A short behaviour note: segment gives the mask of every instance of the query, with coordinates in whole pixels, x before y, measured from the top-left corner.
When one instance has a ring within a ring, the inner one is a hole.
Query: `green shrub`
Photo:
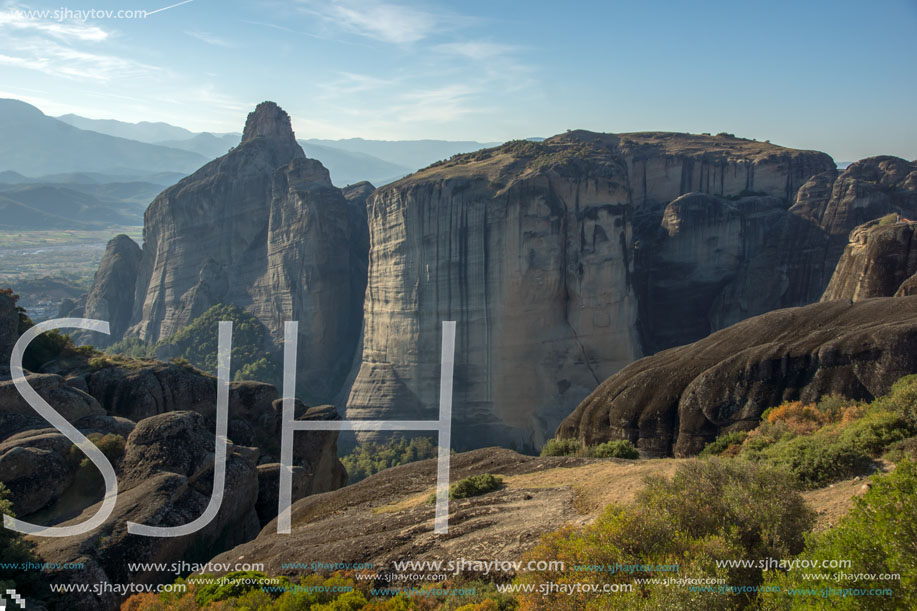
[[[139,338],[134,336],[127,336],[105,349],[106,354],[121,355],[136,358],[152,358],[153,354],[153,347]]]
[[[901,460],[908,459],[912,461],[917,461],[917,437],[911,437],[891,444],[883,457],[887,460],[894,462],[900,462]]]
[[[489,473],[486,473],[467,477],[451,485],[449,499],[460,499],[482,495],[501,488],[503,484],[502,478]]]
[[[582,442],[576,439],[562,439],[552,438],[547,441],[542,448],[540,454],[542,456],[575,456],[583,454],[584,450]]]
[[[879,227],[891,225],[895,224],[899,216],[895,213],[890,213],[878,219],[878,225]]]
[[[699,456],[703,458],[722,454],[728,448],[734,445],[741,445],[749,434],[745,431],[735,431],[723,434],[719,436],[712,442],[707,444],[702,451]]]
[[[86,438],[99,448],[109,461],[115,464],[122,458],[125,450],[126,441],[123,436],[115,434],[90,433]],[[88,466],[90,462],[83,452],[75,445],[71,445],[67,454],[67,460],[73,467],[82,466]]]
[[[599,458],[639,459],[639,452],[629,440],[614,440],[589,448],[588,452],[589,456]]]
[[[218,327],[219,321],[233,321],[233,331],[231,361],[234,372],[233,380],[256,380],[272,384],[279,388],[282,383],[282,368],[277,364],[269,351],[271,343],[268,330],[255,316],[237,305],[216,304],[170,337],[163,339],[151,346],[136,338],[127,338],[111,346],[107,352],[137,358],[155,357],[185,366],[192,366],[210,374],[217,374]]]
[[[391,438],[386,444],[367,443],[358,445],[350,452],[340,458],[348,474],[348,483],[355,483],[385,469],[412,462],[437,457],[438,449],[429,437],[416,437],[408,440],[400,436]]]
[[[198,582],[195,593],[195,602],[201,607],[205,607],[212,602],[221,601],[242,596],[252,591],[260,591],[259,582],[263,582],[269,579],[266,574],[255,571],[234,571],[226,574],[224,580],[217,580],[213,575],[202,575],[198,577],[202,579],[211,578],[211,583]]]
[[[905,459],[891,474],[872,476],[870,491],[856,499],[854,509],[833,528],[807,537],[806,548],[798,559],[819,562],[842,559],[851,561],[851,568],[825,571],[794,570],[786,573],[773,571],[767,575],[767,585],[778,585],[785,591],[789,588],[882,589],[891,588],[894,596],[837,596],[826,598],[803,596],[788,596],[784,593],[765,594],[761,596],[761,607],[765,609],[917,609],[917,490],[917,463]],[[861,579],[862,575],[878,575],[900,573],[900,581]],[[840,572],[853,578],[835,578]],[[819,573],[829,577],[820,579]]]
[[[574,610],[588,608],[639,609],[734,609],[749,604],[751,595],[722,596],[693,593],[686,588],[634,583],[634,578],[679,576],[724,578],[729,584],[758,585],[763,579],[759,568],[718,568],[715,561],[740,558],[785,558],[804,549],[804,533],[814,524],[814,514],[806,506],[790,477],[784,472],[744,461],[713,458],[680,464],[671,480],[660,477],[649,478],[632,506],[610,506],[594,523],[578,531],[569,526],[544,537],[539,545],[526,554],[524,559],[564,561],[564,570],[523,572],[515,577],[518,584],[569,583],[633,583],[635,591],[619,594],[574,593],[521,595],[523,607]],[[612,567],[615,563],[624,564],[678,565],[678,573],[668,575],[652,572],[577,571],[579,565]]]
[[[748,436],[740,451],[739,456],[753,461],[764,462],[772,466],[787,470],[804,488],[816,488],[869,470],[874,458],[894,443],[909,437],[909,427],[904,417],[873,405],[867,408],[865,415],[850,422],[827,425],[807,435],[796,434],[782,422],[765,422]]]
[[[896,381],[888,394],[875,400],[874,406],[900,415],[908,424],[912,432],[917,433],[917,374],[903,377]]]
[[[27,542],[20,533],[3,527],[0,531],[0,557],[3,563],[39,562],[31,543]],[[4,592],[8,588],[17,588],[21,594],[38,595],[39,573],[31,571],[25,571],[10,569],[0,566],[0,592]],[[15,517],[12,507],[12,503],[8,500],[9,491],[1,481],[0,483],[0,513]]]

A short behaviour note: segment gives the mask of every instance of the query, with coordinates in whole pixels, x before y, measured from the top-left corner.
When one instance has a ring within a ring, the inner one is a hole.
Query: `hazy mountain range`
[[[87,228],[141,223],[144,208],[163,189],[239,144],[241,133],[198,133],[162,122],[129,123],[115,120],[91,119],[72,114],[52,118],[30,104],[15,99],[0,99],[0,229]],[[333,182],[340,187],[366,180],[377,186],[392,182],[436,161],[489,146],[495,143],[430,140],[407,141],[298,139],[307,156],[319,160],[330,171]]]
[[[371,140],[354,138],[345,140],[298,139],[307,156],[317,159],[331,172],[333,182],[340,187],[365,180],[379,186],[400,178],[432,163],[455,155],[501,144],[496,142],[427,140],[397,141]],[[241,134],[237,132],[224,133],[194,132],[162,122],[147,122],[131,123],[113,120],[90,119],[69,113],[56,119],[75,127],[111,136],[198,154],[207,160],[221,156],[240,142]]]

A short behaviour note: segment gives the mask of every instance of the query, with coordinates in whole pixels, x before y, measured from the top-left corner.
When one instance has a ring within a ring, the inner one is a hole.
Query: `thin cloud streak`
[[[374,0],[334,0],[330,2],[310,0],[299,0],[301,11],[320,18],[326,24],[353,34],[381,42],[399,45],[407,45],[421,41],[444,29],[445,19],[435,13],[399,4]]]

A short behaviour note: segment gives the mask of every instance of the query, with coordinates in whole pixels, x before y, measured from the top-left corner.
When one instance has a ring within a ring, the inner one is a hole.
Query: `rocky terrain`
[[[457,320],[455,443],[464,448],[495,443],[539,446],[565,416],[603,380],[645,353],[696,340],[740,319],[774,309],[817,301],[824,288],[828,232],[789,211],[799,187],[815,175],[834,170],[829,156],[731,137],[657,133],[612,135],[578,131],[551,138],[543,143],[515,142],[438,164],[376,191],[367,203],[371,246],[361,367],[347,403],[348,418],[435,418],[441,320]]]
[[[576,527],[592,522],[609,504],[631,504],[649,476],[669,477],[685,459],[645,460],[638,461],[563,457],[531,457],[501,448],[487,448],[454,455],[451,465],[452,482],[470,475],[489,473],[502,475],[503,487],[495,492],[450,502],[449,534],[436,537],[433,533],[434,506],[426,501],[435,489],[436,461],[428,460],[389,469],[356,484],[333,492],[309,497],[293,504],[292,533],[278,536],[275,523],[268,524],[255,539],[212,558],[212,563],[256,562],[265,564],[265,572],[271,575],[297,575],[304,572],[284,563],[371,564],[378,575],[405,573],[394,568],[394,561],[516,560],[537,543],[542,535],[568,525]],[[806,492],[803,497],[819,516],[818,528],[829,526],[850,508],[854,498],[867,490],[858,476],[825,488]],[[486,579],[499,582],[513,577],[513,572],[493,573]],[[467,577],[480,578],[480,574],[468,569]],[[380,588],[405,584],[382,582]]]
[[[901,213],[906,217],[913,217],[917,212],[917,163],[891,156],[878,156],[864,159],[849,165],[843,172],[829,171],[814,176],[800,188],[791,211],[801,217],[810,220],[827,232],[830,237],[830,244],[827,260],[836,262],[848,241],[848,234],[854,227],[891,213]],[[833,269],[833,265],[826,268],[829,278]]]
[[[451,158],[375,191],[368,182],[335,189],[322,165],[306,158],[294,137],[287,114],[267,101],[250,114],[239,146],[162,193],[145,212],[144,247],[134,270],[137,250],[118,238],[109,248],[87,301],[86,315],[118,317],[111,342],[124,333],[152,343],[176,333],[215,304],[235,304],[254,314],[269,332],[267,351],[278,355],[284,321],[299,320],[298,394],[309,402],[332,402],[345,407],[348,419],[427,419],[437,417],[441,321],[457,321],[453,442],[459,449],[495,445],[538,448],[596,386],[640,357],[693,342],[741,320],[770,311],[817,302],[823,295],[853,227],[882,215],[917,211],[913,163],[891,157],[866,158],[839,173],[829,156],[736,137],[666,133],[602,134],[575,130],[541,142],[519,141]]]
[[[301,395],[317,402],[330,400],[339,390],[350,367],[360,332],[367,252],[365,220],[361,199],[349,200],[331,182],[327,171],[319,162],[306,158],[296,141],[287,114],[273,103],[265,102],[249,115],[240,144],[226,155],[210,163],[158,196],[144,213],[144,245],[136,273],[131,275],[122,252],[109,248],[88,300],[88,312],[120,311],[131,305],[128,333],[152,343],[179,330],[216,303],[237,304],[254,314],[270,331],[274,350],[282,341],[284,321],[299,321],[298,385]],[[113,332],[111,342],[120,338]]]
[[[141,248],[126,235],[118,235],[109,242],[95,276],[92,289],[86,299],[82,317],[109,321],[110,336],[89,336],[84,334],[80,336],[86,341],[102,347],[123,336],[129,325],[133,311],[135,284],[142,256]]]
[[[557,437],[581,439],[590,445],[613,439],[629,439],[647,456],[686,456],[695,454],[720,433],[754,428],[766,408],[791,400],[813,401],[832,392],[856,399],[871,399],[887,392],[898,378],[917,371],[917,297],[892,297],[856,302],[828,302],[780,310],[748,319],[691,344],[670,349],[637,361],[602,383],[557,429]]]
[[[44,364],[41,372],[27,372],[26,382],[84,435],[93,435],[114,466],[120,483],[116,509],[101,527],[85,535],[60,538],[33,537],[39,557],[51,563],[83,562],[83,569],[45,571],[44,579],[58,583],[151,583],[175,579],[173,572],[129,571],[127,562],[203,561],[220,551],[253,538],[264,524],[276,515],[282,406],[275,387],[253,381],[230,384],[227,466],[224,502],[215,520],[195,534],[167,539],[128,535],[126,521],[163,526],[184,525],[200,515],[209,501],[212,485],[216,395],[216,379],[188,366],[130,359],[113,359],[67,348],[57,358]],[[69,525],[84,521],[97,512],[105,489],[99,473],[62,433],[41,419],[13,385],[9,368],[0,367],[0,479],[9,490],[14,512],[20,519],[46,525]],[[347,476],[337,458],[337,432],[299,432],[294,437],[294,499],[340,488]],[[12,298],[0,293],[0,356],[8,355],[18,336],[19,316]],[[119,596],[87,594],[68,598],[68,609],[115,608]],[[310,408],[296,401],[295,418],[319,421],[339,418],[333,405]]]
[[[281,566],[285,563],[321,562],[326,563],[371,563],[381,572],[395,560],[428,560],[465,558],[469,560],[515,560],[544,534],[569,523],[582,525],[595,517],[608,502],[629,502],[642,485],[642,478],[650,473],[667,474],[676,468],[676,461],[615,461],[566,457],[530,457],[497,447],[456,454],[451,463],[452,482],[473,474],[490,473],[503,475],[505,487],[493,493],[450,502],[449,534],[441,537],[433,533],[434,505],[425,501],[435,490],[436,460],[427,460],[390,469],[338,491],[314,496],[293,505],[291,535],[277,535],[276,521],[266,525],[257,538],[215,557],[212,562],[264,562],[267,574],[298,574],[303,571]]]
[[[913,218],[917,209],[917,163],[891,157],[878,157],[865,160],[852,165],[839,177],[831,194],[832,199],[845,198],[844,205],[834,207],[841,213],[872,219],[853,230],[821,300],[858,300],[874,297],[913,294],[915,281],[909,279],[917,270],[917,253],[912,245],[916,228]],[[867,210],[852,208],[856,203]]]

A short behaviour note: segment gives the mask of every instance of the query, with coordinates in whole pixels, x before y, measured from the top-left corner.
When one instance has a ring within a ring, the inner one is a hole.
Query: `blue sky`
[[[246,114],[259,100],[274,99],[292,115],[298,137],[407,139],[430,138],[494,141],[552,134],[575,128],[617,132],[651,130],[727,132],[796,147],[821,149],[842,161],[883,153],[917,158],[917,69],[917,0],[754,2],[694,2],[639,0],[592,2],[473,0],[458,3],[382,0],[192,1],[142,18],[116,19],[98,11],[157,10],[171,0],[137,0],[130,2],[0,2],[0,96],[27,100],[53,116],[69,112],[96,118],[165,121],[197,131],[240,131]],[[71,13],[33,17],[21,11],[63,9]],[[74,13],[93,9],[96,16],[80,21]]]

